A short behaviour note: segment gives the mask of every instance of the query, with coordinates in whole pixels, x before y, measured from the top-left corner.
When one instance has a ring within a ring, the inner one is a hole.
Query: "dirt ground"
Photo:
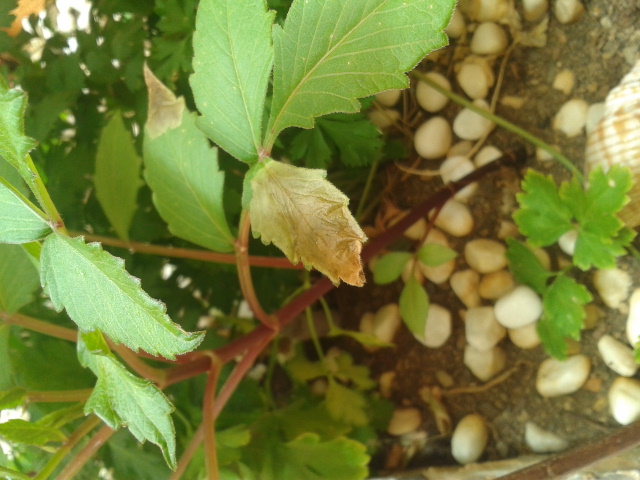
[[[581,167],[585,141],[585,134],[570,139],[551,129],[552,120],[560,105],[570,98],[581,98],[590,103],[600,102],[640,58],[640,2],[633,0],[587,0],[583,17],[574,24],[562,25],[550,14],[547,45],[541,48],[515,47],[508,64],[500,96],[509,95],[525,98],[523,106],[518,109],[498,105],[496,113],[554,145]],[[609,414],[607,391],[616,374],[605,366],[596,348],[596,342],[606,332],[623,339],[626,312],[608,309],[595,294],[595,304],[603,316],[594,329],[584,331],[579,350],[592,360],[592,370],[586,385],[575,394],[545,399],[538,394],[534,384],[538,366],[546,357],[541,347],[523,351],[504,339],[500,345],[506,350],[508,378],[493,387],[443,397],[443,403],[454,423],[468,413],[479,413],[490,422],[490,440],[482,461],[503,459],[531,453],[524,442],[524,425],[529,420],[566,438],[573,446],[606,435],[620,427]],[[458,312],[464,307],[447,284],[427,286],[431,301],[449,307],[453,313],[453,333],[443,347],[431,350],[421,344],[403,327],[396,336],[396,348],[361,355],[359,360],[369,365],[376,376],[391,371],[396,373],[391,398],[397,405],[417,407],[423,413],[422,435],[411,445],[398,446],[399,440],[392,436],[382,439],[384,447],[374,466],[381,469],[395,462],[399,470],[454,463],[449,451],[449,438],[439,435],[433,416],[418,392],[425,386],[437,386],[436,371],[445,370],[455,382],[451,388],[482,386],[463,364],[464,324]],[[514,208],[519,179],[518,172],[504,171],[483,180],[470,203],[476,223],[475,231],[468,237],[449,239],[454,249],[460,251],[471,238],[496,238],[502,220],[509,221]],[[335,297],[346,325],[355,328],[362,313],[375,310],[389,302],[397,302],[402,286],[401,281],[385,286],[375,286],[369,273],[365,288],[340,288]],[[384,187],[392,178],[394,187],[384,190],[385,197],[401,208],[408,209],[424,200],[440,183],[410,176],[405,181],[395,165],[387,165],[379,175]],[[551,87],[555,74],[565,67],[575,74],[576,84],[572,93],[567,95]],[[449,62],[458,54],[454,49],[461,47],[454,42],[436,63],[425,61],[423,70],[452,74]],[[498,128],[485,142],[505,150],[525,144],[522,140]],[[567,172],[553,163],[536,161],[533,147],[528,146],[528,166],[567,179]],[[626,259],[619,264],[640,284],[640,266],[636,260]],[[410,118],[415,128],[428,117],[423,112]],[[449,104],[443,115],[453,118],[459,107]],[[553,248],[548,251],[556,261],[563,254]],[[427,168],[435,164],[422,161],[416,168]],[[591,274],[585,274],[582,280],[591,287]],[[402,449],[402,460],[389,460]],[[406,160],[408,165],[414,165],[415,156]],[[458,258],[459,268],[465,268],[463,259]]]

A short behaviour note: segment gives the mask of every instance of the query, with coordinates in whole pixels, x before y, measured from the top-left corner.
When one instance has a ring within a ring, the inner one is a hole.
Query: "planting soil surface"
[[[464,416],[475,413],[486,419],[490,438],[480,460],[484,462],[530,455],[532,451],[525,441],[525,425],[530,422],[565,439],[572,448],[616,432],[621,426],[612,416],[607,395],[612,383],[619,375],[606,365],[596,345],[605,333],[626,343],[625,327],[630,293],[640,285],[640,263],[628,256],[619,262],[619,268],[629,274],[633,284],[617,309],[606,307],[593,285],[593,271],[576,275],[593,293],[590,328],[583,331],[581,342],[570,345],[570,354],[584,354],[592,364],[586,382],[574,393],[546,398],[536,390],[536,377],[541,363],[548,358],[541,346],[527,349],[518,348],[506,336],[498,345],[507,358],[502,368],[486,382],[479,379],[464,365],[466,307],[454,292],[448,280],[438,285],[426,280],[425,285],[431,301],[451,311],[453,331],[441,348],[427,348],[402,325],[394,337],[395,348],[384,348],[371,352],[352,346],[358,360],[371,368],[374,376],[384,384],[385,394],[399,407],[415,408],[421,413],[419,427],[404,435],[388,435],[381,439],[382,448],[373,468],[381,473],[456,464],[451,454],[451,436],[444,433],[423,393],[428,390],[455,427]],[[507,60],[494,112],[558,148],[582,170],[586,137],[584,129],[573,138],[553,129],[553,120],[562,104],[575,97],[591,104],[601,102],[640,58],[640,4],[636,0],[584,1],[584,11],[574,23],[562,24],[550,10],[544,47],[514,46]],[[525,168],[532,168],[561,180],[570,179],[570,173],[554,161],[538,161],[534,147],[515,135],[497,127],[484,142],[505,151],[526,146],[526,167],[522,169],[504,169],[483,179],[467,203],[475,223],[471,234],[460,236],[446,235],[449,245],[458,252],[455,272],[468,269],[463,252],[465,246],[471,239],[484,238],[503,242],[513,223],[511,216],[517,207],[516,196]],[[380,207],[377,219],[369,218],[365,224],[388,221],[384,213],[409,210],[442,186],[441,178],[407,173],[396,164],[384,164],[380,169]],[[344,326],[358,329],[361,315],[397,301],[404,285],[401,279],[389,285],[376,285],[369,270],[365,288],[341,287],[334,298]],[[410,156],[398,163],[407,168],[437,170],[442,159],[424,160],[413,150],[411,134],[432,115],[416,105],[415,88],[404,92],[396,108],[401,118],[386,130],[390,136],[406,140]],[[468,32],[438,54],[428,57],[418,69],[424,72],[438,72],[450,79],[453,91],[464,95],[455,79],[455,65],[469,55],[469,43],[476,23],[466,18]],[[555,78],[563,69],[572,72],[576,84],[566,93],[552,87]],[[567,257],[557,246],[547,249],[552,267],[565,264]],[[450,102],[439,114],[452,121],[462,108]],[[497,77],[504,56],[498,55],[492,69]],[[540,21],[522,22],[523,30],[532,30]],[[493,300],[482,300],[481,305],[492,306]],[[495,89],[490,89],[488,103]]]

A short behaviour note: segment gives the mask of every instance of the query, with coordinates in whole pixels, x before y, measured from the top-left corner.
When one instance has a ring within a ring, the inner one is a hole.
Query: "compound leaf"
[[[257,160],[261,142],[263,110],[273,59],[273,50],[271,42],[271,31],[275,12],[266,12],[266,2],[262,0],[211,0],[200,3],[196,19],[196,29],[193,39],[195,55],[193,61],[194,75],[190,78],[196,104],[202,115],[198,125],[216,144],[241,161],[252,163]]]
[[[174,407],[160,390],[150,382],[134,376],[110,354],[91,354],[83,341],[79,341],[78,347],[81,363],[90,368],[97,377],[97,383],[84,408],[86,414],[93,413],[100,417],[112,430],[126,425],[139,442],[148,440],[160,447],[167,463],[174,470],[176,465],[175,450],[175,431],[170,415]]]
[[[296,0],[292,4],[283,27],[276,25],[273,30],[274,66],[273,100],[265,144],[270,148],[280,131],[291,126],[311,128],[315,117],[334,112],[352,113],[361,109],[358,99],[384,90],[407,88],[408,80],[404,73],[412,68],[431,50],[444,46],[448,42],[441,30],[447,25],[454,6],[454,1],[436,2],[429,0],[362,0],[355,2],[327,1],[323,2]]]
[[[516,211],[513,217],[521,233],[527,236],[531,244],[535,246],[545,246],[555,243],[560,236],[572,228],[572,213],[561,200],[556,185],[551,176],[546,176],[529,169],[522,184],[523,192],[517,195],[517,199],[520,205],[520,209]]]
[[[4,245],[0,244],[0,310],[8,313],[12,313],[18,310],[32,300],[34,292],[39,288],[39,282],[38,273],[28,255],[21,246],[15,245]]]
[[[176,355],[194,350],[202,340],[203,333],[188,333],[169,319],[164,305],[148,296],[141,288],[139,280],[129,275],[124,268],[124,261],[102,250],[98,244],[85,244],[83,238],[71,238],[58,234],[52,234],[45,240],[41,255],[41,282],[57,310],[65,308],[71,318],[84,333],[99,329],[117,343],[122,343],[134,350],[141,349],[153,355],[161,355],[172,360]]]
[[[302,262],[308,268],[313,267],[328,276],[332,282],[337,283],[341,280],[358,287],[365,283],[360,258],[361,249],[366,237],[348,209],[348,197],[325,179],[326,171],[317,169],[307,169],[269,160],[250,179],[251,196],[249,205],[253,235],[261,238],[265,244],[272,242],[281,249],[292,263]]]
[[[40,211],[26,198],[17,190],[5,181],[4,179],[0,178],[0,242],[4,243],[17,244],[26,243],[42,239],[50,232],[50,228],[46,219]]]
[[[429,306],[429,296],[421,284],[412,276],[405,285],[401,293],[399,300],[399,308],[402,319],[411,332],[420,338],[424,336]]]
[[[119,237],[125,240],[129,238],[129,230],[137,205],[137,195],[142,183],[139,177],[142,161],[137,153],[130,133],[126,127],[119,112],[115,112],[101,133],[96,156],[95,174],[94,179],[95,183],[96,195],[106,215]]]
[[[33,139],[24,135],[24,114],[27,102],[25,93],[14,89],[9,89],[4,79],[0,77],[0,156],[4,157],[11,165],[19,171],[25,180],[28,178],[28,169],[24,161],[26,156],[31,149],[35,147],[36,143]]]
[[[145,77],[149,91],[149,113],[145,129],[144,148],[145,178],[153,193],[154,204],[174,235],[215,251],[222,252],[232,251],[234,239],[227,224],[223,206],[224,173],[218,169],[217,150],[210,148],[207,138],[195,125],[195,116],[187,111],[182,98],[178,99],[145,67]]]

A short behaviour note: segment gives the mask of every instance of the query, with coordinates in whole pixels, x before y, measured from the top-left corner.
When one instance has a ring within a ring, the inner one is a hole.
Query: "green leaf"
[[[4,179],[0,178],[0,242],[14,244],[26,243],[42,239],[51,231],[48,223],[44,215],[26,198],[17,190],[5,181]]]
[[[367,424],[369,419],[366,410],[367,405],[366,401],[361,393],[342,385],[334,380],[330,379],[326,395],[325,402],[327,409],[332,417],[337,420],[353,426],[363,426]]]
[[[302,262],[307,268],[314,267],[326,275],[335,285],[341,280],[358,287],[365,283],[360,258],[361,247],[366,237],[347,207],[349,198],[325,179],[326,171],[296,167],[269,159],[253,176],[251,182],[250,218],[254,237],[260,237],[265,244],[272,242],[281,249],[292,263]]]
[[[509,237],[506,241],[508,246],[506,254],[510,270],[517,282],[528,286],[535,290],[538,294],[542,295],[546,289],[548,279],[554,275],[543,267],[539,260],[530,249],[523,244]]]
[[[332,151],[320,128],[315,128],[308,130],[300,130],[293,139],[289,150],[292,160],[304,160],[304,165],[309,168],[325,168],[330,164]]]
[[[383,347],[393,347],[395,344],[385,342],[373,335],[351,330],[347,330],[333,326],[327,334],[328,337],[346,336],[352,338],[362,345],[364,346],[376,348]]]
[[[126,425],[140,443],[148,440],[160,447],[166,462],[174,470],[176,466],[175,449],[175,431],[170,415],[174,407],[157,387],[149,381],[143,380],[133,375],[111,355],[93,354],[87,350],[84,341],[79,339],[78,352],[82,364],[89,367],[98,378],[95,388],[85,405],[85,414],[94,413],[114,430]]]
[[[377,261],[373,269],[374,279],[374,283],[381,285],[393,282],[399,278],[408,261],[412,258],[412,254],[405,252],[393,252],[381,256]]]
[[[26,197],[30,196],[29,195],[30,191],[27,185],[17,170],[8,162],[4,158],[0,157],[0,177],[4,179],[8,183],[15,188],[15,189]]]
[[[418,260],[423,264],[430,267],[436,267],[456,258],[458,254],[456,251],[446,246],[434,243],[429,243],[422,246],[417,252]]]
[[[317,120],[316,129],[321,129],[337,148],[340,153],[340,161],[347,166],[360,167],[370,165],[375,161],[379,159],[383,145],[380,132],[364,114],[347,114],[337,113]]]
[[[15,245],[4,245],[0,244],[0,310],[9,313],[13,313],[28,303],[33,299],[34,292],[38,289],[40,285],[38,272],[31,261],[28,255],[21,246]]]
[[[271,34],[274,12],[267,12],[265,0],[211,0],[200,3],[196,19],[196,29],[193,39],[195,55],[193,61],[194,75],[190,78],[196,104],[202,115],[198,125],[216,144],[241,161],[252,163],[257,160],[261,143],[263,110],[273,59],[273,51],[271,43]]]
[[[32,139],[24,135],[24,115],[27,102],[26,93],[13,89],[9,89],[4,79],[0,78],[0,156],[4,157],[12,166],[18,170],[25,179],[28,172],[25,162],[25,158],[30,150],[36,146],[36,142]]]
[[[0,410],[15,408],[21,405],[24,401],[27,392],[24,388],[15,387],[10,390],[6,391],[0,392]]]
[[[19,419],[13,419],[4,423],[0,423],[0,435],[9,443],[37,446],[43,446],[50,442],[64,442],[67,438],[59,429],[40,425]]]
[[[153,192],[153,201],[161,216],[169,225],[169,229],[174,235],[215,251],[226,252],[233,250],[234,238],[229,229],[225,216],[223,203],[224,173],[218,169],[217,150],[209,147],[209,143],[204,134],[195,126],[195,116],[186,111],[183,98],[176,99],[172,92],[159,82],[148,69],[144,69],[149,93],[149,114],[145,130],[144,147],[145,178]]]
[[[225,466],[236,462],[241,459],[241,453],[239,449],[249,444],[251,437],[251,433],[245,425],[235,425],[235,426],[216,432],[215,440],[216,442],[216,450],[218,457],[218,462],[220,466]]]
[[[564,341],[566,337],[579,340],[585,314],[584,305],[591,301],[592,297],[586,288],[565,274],[559,274],[543,295],[543,318],[539,321],[543,323],[538,328],[541,340],[547,353],[559,359],[566,359],[566,345]]]
[[[98,145],[94,178],[95,182],[96,196],[119,237],[126,241],[129,237],[129,231],[134,214],[137,207],[137,193],[142,184],[139,177],[142,160],[137,153],[131,136],[122,119],[120,113],[116,111],[102,131]]]
[[[418,337],[423,338],[424,334],[429,306],[429,298],[427,293],[423,287],[415,278],[411,277],[409,281],[405,284],[399,299],[399,306],[400,314],[404,322],[411,332]]]
[[[430,51],[446,45],[447,39],[442,30],[447,25],[455,3],[451,1],[434,3],[430,0],[365,0],[358,2],[324,2],[296,0],[292,4],[283,27],[276,25],[273,30],[274,60],[273,102],[267,130],[266,148],[270,148],[279,132],[290,126],[312,128],[314,117],[334,112],[352,113],[360,110],[360,103],[356,98],[372,95],[383,90],[408,87],[408,80],[404,73],[412,68]]]
[[[561,235],[573,228],[571,211],[561,200],[556,185],[551,176],[546,176],[529,169],[522,184],[523,192],[516,196],[521,208],[515,212],[513,217],[521,233],[527,236],[530,243],[535,246],[545,246],[555,243]]]
[[[41,281],[58,312],[64,307],[71,318],[84,333],[99,329],[117,343],[122,343],[134,350],[142,349],[153,355],[160,355],[173,360],[176,355],[193,350],[202,340],[202,333],[187,333],[167,316],[165,306],[147,295],[140,287],[139,281],[126,272],[122,260],[103,251],[98,244],[85,244],[82,238],[70,238],[55,233],[45,240],[41,255]]]

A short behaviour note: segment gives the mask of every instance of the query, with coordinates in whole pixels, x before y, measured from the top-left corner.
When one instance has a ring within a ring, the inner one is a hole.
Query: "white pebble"
[[[422,272],[421,268],[419,268],[419,264],[418,260],[414,257],[408,261],[405,265],[401,274],[401,278],[405,284],[408,282],[411,277],[412,277],[420,284],[424,283],[424,276]]]
[[[441,284],[447,281],[455,269],[455,260],[451,260],[437,266],[427,266],[420,262],[418,265],[425,277],[431,282],[437,284]],[[449,244],[445,235],[438,228],[432,228],[423,243],[423,245],[430,244],[436,244],[449,247]]]
[[[462,203],[454,199],[449,199],[444,205],[440,211],[438,216],[435,221],[435,225],[447,233],[456,237],[460,237],[468,235],[473,229],[474,224],[472,215],[468,207]]]
[[[599,270],[594,273],[593,279],[594,287],[605,304],[610,308],[616,309],[620,307],[623,302],[627,299],[632,282],[631,276],[627,272],[617,268],[612,269]]]
[[[467,311],[464,318],[465,322],[465,336],[467,343],[479,350],[485,351],[491,349],[501,341],[506,336],[506,329],[496,321],[492,307],[485,306],[472,308]]]
[[[606,334],[601,337],[597,345],[599,351],[606,365],[618,374],[626,377],[630,377],[634,375],[638,369],[638,365],[635,361],[633,350],[627,345],[619,341],[610,335]]]
[[[563,104],[553,119],[553,129],[562,132],[568,137],[574,137],[582,133],[582,131],[586,123],[587,112],[588,106],[587,102],[581,99],[571,99]]]
[[[509,0],[472,0],[459,3],[464,8],[464,12],[468,18],[475,22],[496,21],[500,21],[506,18],[510,12],[512,8]]]
[[[471,52],[480,55],[496,55],[500,54],[506,50],[508,43],[508,38],[506,33],[502,27],[492,22],[484,22],[479,25],[474,32],[470,44]]]
[[[572,229],[563,234],[558,240],[558,244],[561,250],[568,255],[572,257],[574,253],[577,240],[578,236],[578,230]]]
[[[541,248],[530,249],[534,255],[542,265],[545,270],[550,270],[551,266],[551,261],[550,257],[548,253],[545,249]]]
[[[488,273],[481,278],[478,288],[478,292],[480,297],[491,300],[497,299],[504,295],[514,288],[515,284],[515,281],[511,273],[506,270],[499,270],[499,271]]]
[[[562,361],[552,358],[547,359],[543,361],[539,368],[536,380],[536,387],[538,392],[544,397],[552,397],[564,395],[576,392],[584,383],[589,375],[591,364],[589,358],[580,354],[569,357],[566,361]]]
[[[487,145],[482,148],[474,157],[474,163],[477,169],[478,168],[495,160],[499,158],[503,155],[503,152],[495,146]]]
[[[388,90],[376,94],[375,98],[377,102],[385,107],[392,107],[396,105],[399,100],[401,96],[402,90],[396,89]]]
[[[378,380],[378,382],[380,393],[383,398],[390,398],[393,390],[393,386],[397,373],[394,371],[386,371],[381,374]]]
[[[420,411],[416,408],[397,408],[393,413],[388,425],[387,432],[392,435],[397,436],[403,435],[415,431],[420,425],[422,421],[422,417]]]
[[[548,7],[548,0],[522,0],[523,12],[526,20],[532,22],[536,21],[542,17],[547,11]]]
[[[508,334],[509,338],[513,344],[522,349],[530,349],[538,346],[541,342],[537,332],[537,323],[532,323],[516,329],[509,329]]]
[[[430,348],[438,348],[445,344],[451,333],[451,313],[447,309],[440,305],[431,303],[429,307],[423,338],[416,337],[421,343]]]
[[[398,305],[394,303],[390,303],[380,308],[376,313],[373,320],[373,325],[372,334],[382,341],[387,343],[391,343],[401,323],[402,323]]]
[[[448,102],[448,98],[430,86],[423,82],[418,82],[416,89],[416,99],[419,105],[425,110],[432,113],[440,111]],[[435,72],[428,72],[425,76],[447,90],[451,91],[451,85],[448,79],[439,73]]]
[[[453,131],[458,137],[467,140],[477,140],[490,131],[496,126],[493,122],[467,108],[463,108],[456,116],[453,123]],[[487,111],[490,111],[488,103],[481,99],[477,99],[472,103],[476,106]]]
[[[414,138],[414,145],[417,152],[422,158],[429,159],[436,159],[444,156],[450,147],[452,142],[452,137],[451,128],[448,122],[444,117],[436,116],[426,121],[416,130]]]
[[[400,112],[394,109],[380,108],[374,108],[369,111],[368,116],[373,125],[374,125],[380,129],[385,129],[397,123],[400,118]]]
[[[556,0],[554,6],[554,13],[558,21],[563,24],[571,23],[577,21],[582,15],[584,11],[584,7],[579,0]]]
[[[575,85],[575,78],[574,73],[567,69],[564,69],[557,73],[553,81],[552,86],[555,89],[560,91],[566,95],[569,95],[572,91]]]
[[[464,92],[472,99],[481,99],[487,97],[490,87],[489,82],[482,66],[476,63],[470,62],[462,62],[456,76],[458,83]]]
[[[635,348],[636,344],[640,341],[640,288],[636,288],[631,295],[629,302],[629,312],[626,324],[626,331],[628,340],[631,346]]]
[[[506,353],[499,347],[494,347],[488,350],[480,350],[470,345],[466,345],[463,358],[464,364],[477,378],[484,382],[486,382],[498,373],[503,370],[506,364]]]
[[[444,31],[448,37],[453,38],[458,38],[462,36],[466,31],[466,27],[464,17],[461,13],[457,7],[453,13],[451,17],[450,21],[448,25]]]
[[[569,446],[569,442],[556,434],[543,429],[533,422],[529,421],[525,425],[525,442],[532,451],[536,453],[554,453],[566,450]]]
[[[421,240],[425,236],[427,225],[426,221],[423,217],[417,221],[404,232],[404,236],[412,240],[417,241]]]
[[[363,333],[373,335],[373,328],[375,315],[371,312],[366,312],[360,317],[359,330]]]
[[[542,313],[542,301],[536,292],[527,286],[520,285],[498,299],[495,305],[495,313],[497,321],[507,328],[519,328],[532,323],[538,320]]]
[[[461,155],[455,155],[446,158],[441,165],[439,170],[444,184],[446,184],[460,179],[472,172],[475,168],[473,163],[468,157]],[[455,199],[462,202],[466,202],[477,189],[477,182],[474,182],[461,190],[454,195]]]
[[[505,255],[506,249],[505,245],[497,241],[489,239],[475,239],[466,243],[464,250],[465,259],[468,265],[479,273],[488,273],[497,271],[507,266],[507,260]]]
[[[469,269],[467,270],[459,271],[451,275],[450,282],[451,287],[455,294],[467,308],[477,307],[482,303],[478,293],[479,275],[476,271]]]
[[[469,156],[467,154],[472,150],[473,146],[473,141],[465,140],[454,143],[447,153],[447,157],[459,155]]]
[[[469,414],[461,419],[454,430],[451,441],[451,447],[452,455],[457,462],[461,464],[467,464],[475,462],[482,456],[488,442],[488,429],[484,418],[477,414]]]
[[[553,160],[554,158],[550,152],[546,150],[539,147],[537,147],[536,150],[536,159],[541,162],[544,162]],[[555,150],[559,151],[559,148]]]
[[[604,115],[605,106],[604,102],[597,102],[599,103],[592,104],[588,107],[587,114],[585,129],[587,134],[590,134],[596,127]]]
[[[640,381],[624,377],[618,377],[613,382],[608,393],[608,398],[611,412],[615,420],[622,425],[627,425],[634,422],[640,418]]]

